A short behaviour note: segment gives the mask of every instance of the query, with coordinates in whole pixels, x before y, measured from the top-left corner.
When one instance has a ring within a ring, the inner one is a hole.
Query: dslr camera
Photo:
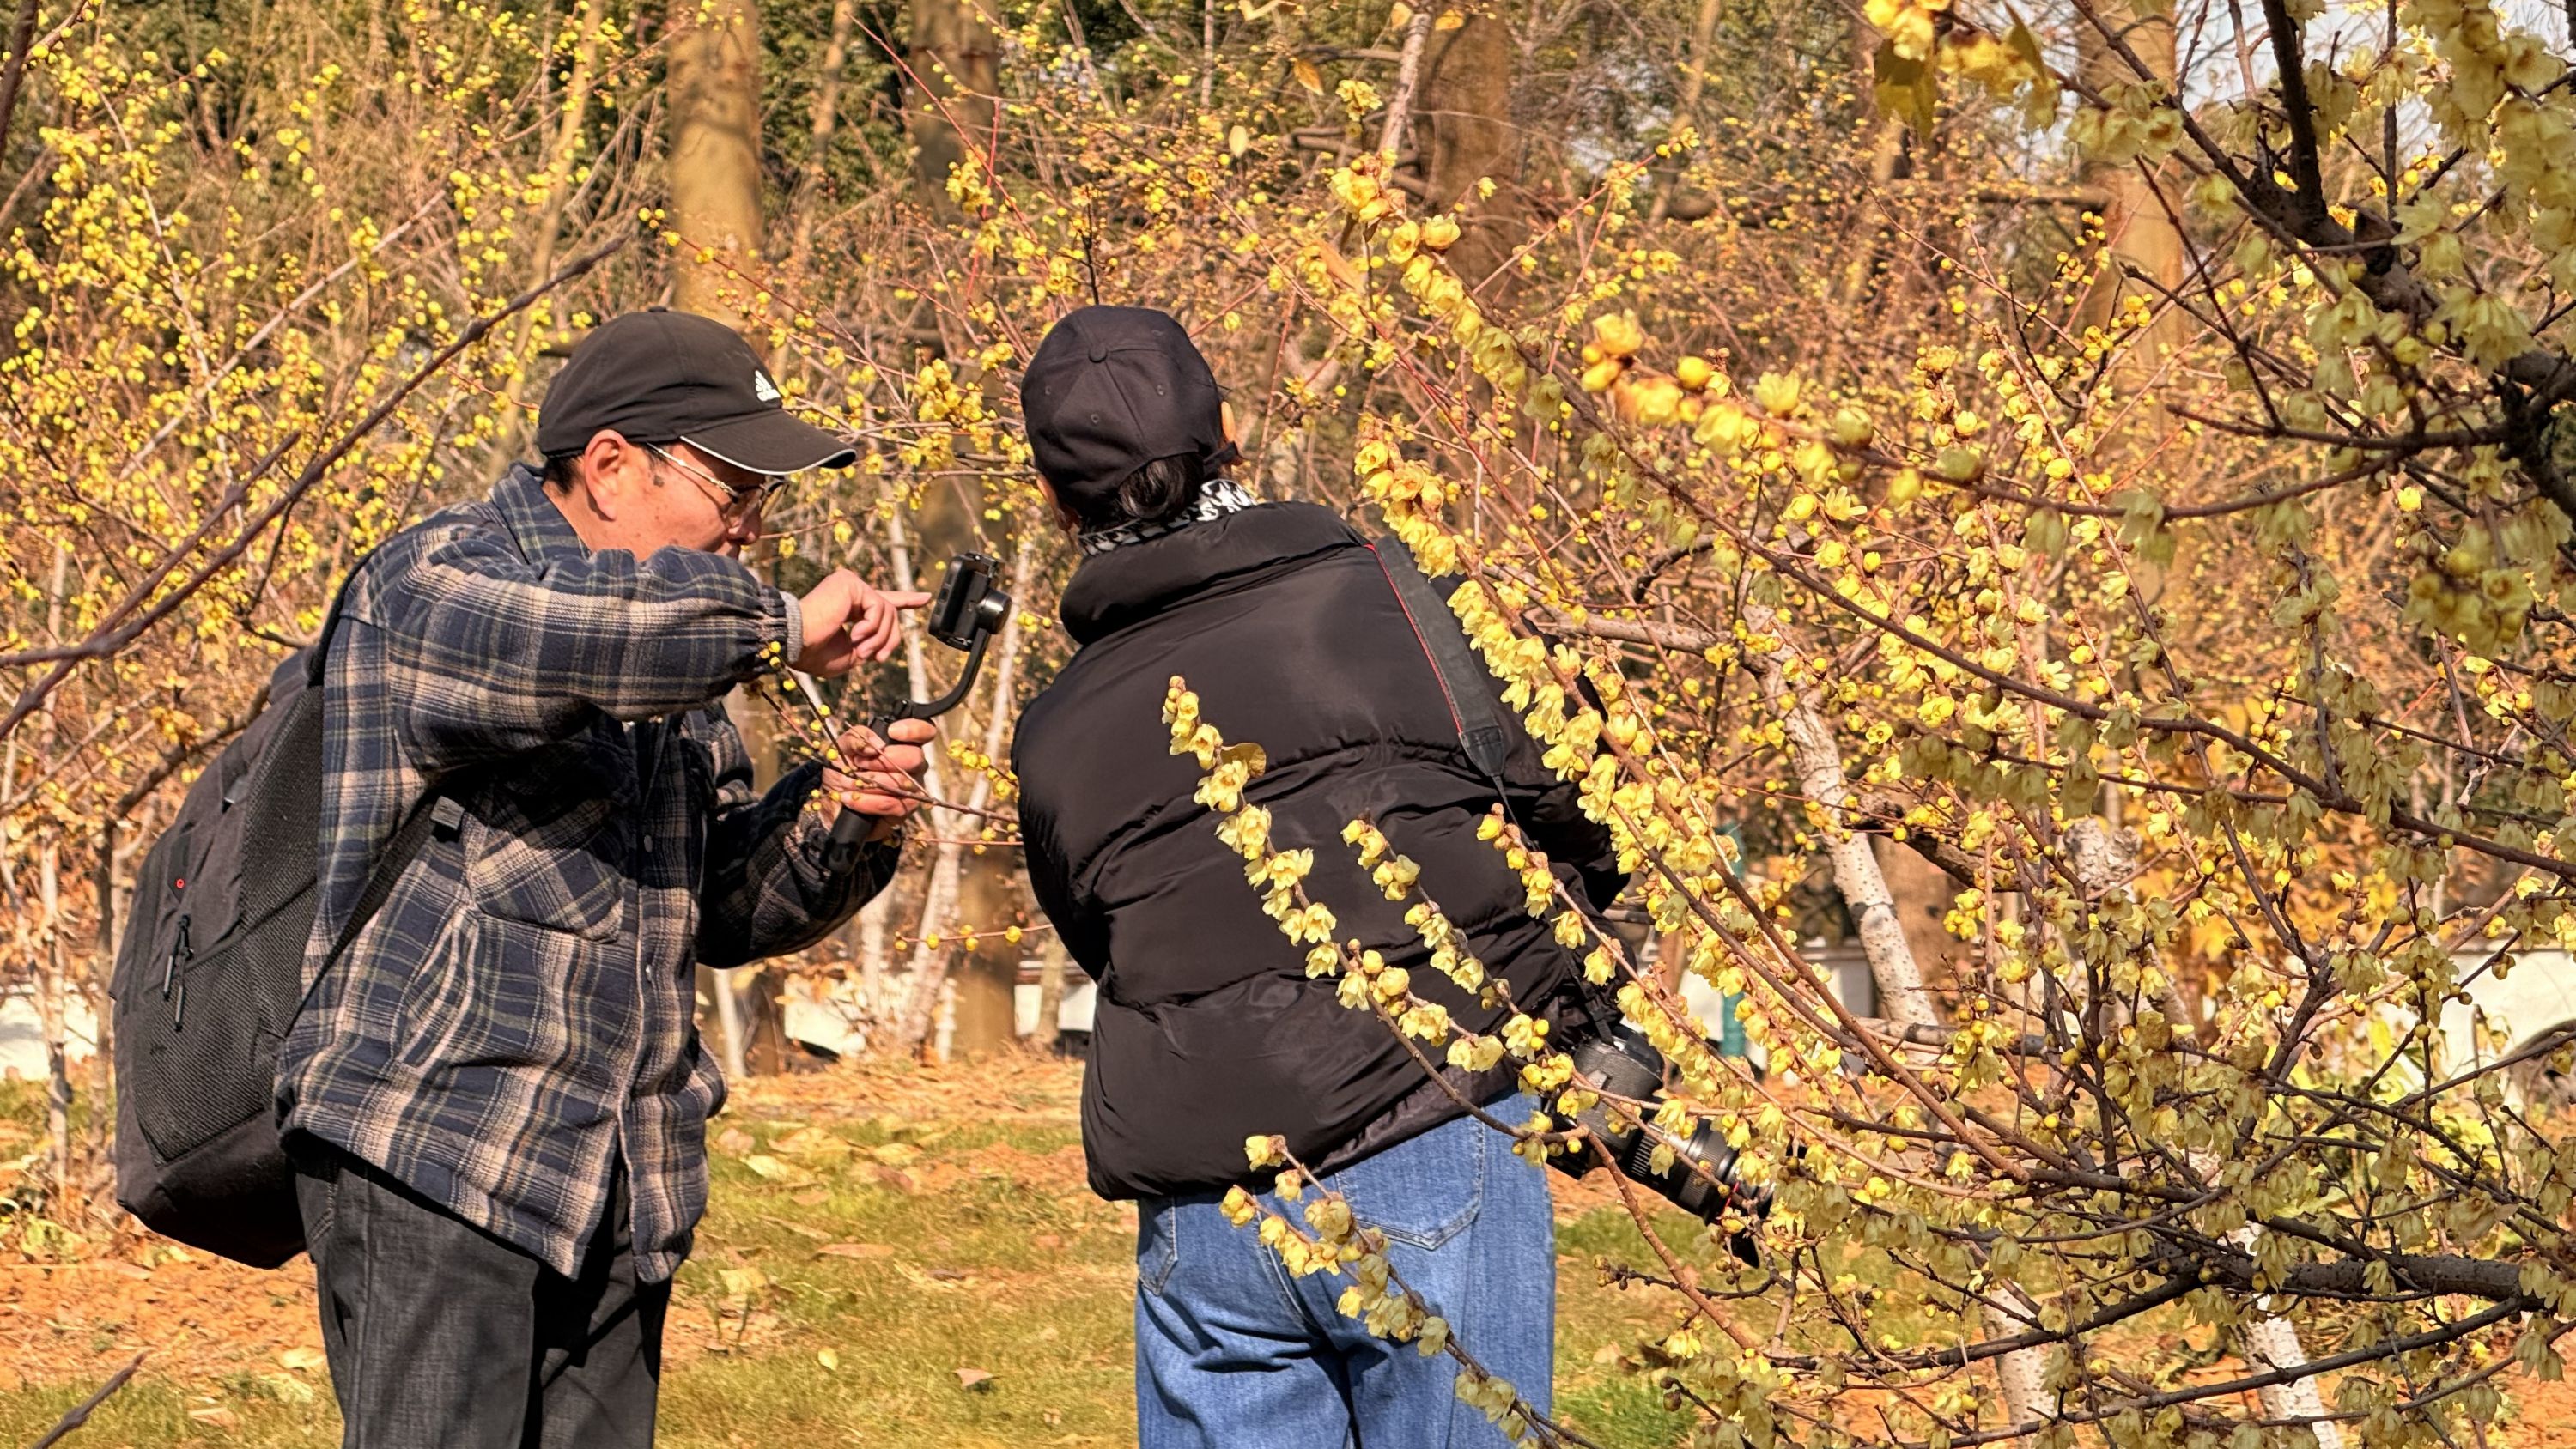
[[[1702,1123],[1686,1140],[1663,1138],[1672,1151],[1668,1166],[1657,1172],[1653,1160],[1658,1140],[1641,1126],[1623,1124],[1612,1115],[1606,1096],[1651,1103],[1663,1089],[1666,1061],[1642,1032],[1612,1013],[1606,1026],[1598,1015],[1568,1051],[1576,1070],[1606,1095],[1571,1121],[1557,1116],[1558,1129],[1590,1128],[1593,1140],[1549,1159],[1561,1170],[1579,1178],[1602,1164],[1601,1150],[1606,1149],[1616,1168],[1632,1181],[1648,1186],[1684,1211],[1713,1224],[1730,1211],[1756,1218],[1767,1218],[1775,1195],[1771,1184],[1744,1184],[1736,1173],[1737,1154],[1714,1123]],[[1759,1265],[1759,1247],[1749,1230],[1731,1235],[1729,1250],[1747,1265]]]

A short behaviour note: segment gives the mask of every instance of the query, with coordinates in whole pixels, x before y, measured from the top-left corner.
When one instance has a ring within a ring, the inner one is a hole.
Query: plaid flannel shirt
[[[873,845],[837,880],[821,864],[827,831],[805,804],[820,782],[810,762],[756,796],[742,743],[717,701],[759,670],[766,646],[802,642],[796,603],[727,557],[684,549],[589,552],[524,465],[482,499],[445,510],[384,545],[352,579],[327,664],[318,905],[305,968],[310,997],[280,1053],[280,1124],[354,1153],[455,1214],[570,1276],[601,1217],[620,1160],[628,1176],[638,1275],[655,1282],[677,1271],[706,1200],[705,1121],[723,1104],[724,1082],[694,1030],[694,962],[726,967],[805,947],[848,916],[891,876],[896,851]],[[435,832],[333,970],[314,977],[364,892],[378,850],[432,787],[456,803],[452,828]]]

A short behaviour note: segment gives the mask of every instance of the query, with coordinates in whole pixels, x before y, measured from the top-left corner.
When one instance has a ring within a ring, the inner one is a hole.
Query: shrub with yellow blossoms
[[[1575,911],[1504,820],[1491,860],[1675,1066],[1665,1100],[1611,1105],[1671,1139],[1714,1123],[1778,1192],[1759,1271],[1639,1200],[1635,1249],[1603,1266],[1669,1310],[1619,1354],[1698,1444],[2497,1444],[2576,1310],[2576,1159],[2543,1094],[2572,1040],[2435,1026],[2474,980],[2557,967],[2576,940],[2569,581],[2576,576],[2568,298],[2576,289],[2576,95],[2541,11],[2419,0],[2387,10],[1870,0],[1871,53],[1846,65],[1844,7],[1631,6],[1632,39],[1578,39],[1520,7],[1463,17],[1456,44],[1504,26],[1528,148],[1475,153],[1461,93],[1405,94],[1385,6],[1235,7],[1139,6],[1145,33],[1081,45],[1054,10],[997,16],[1003,93],[958,167],[917,187],[900,174],[808,214],[804,251],[739,264],[789,393],[860,440],[854,476],[782,499],[778,568],[911,569],[931,536],[1012,558],[1028,605],[1074,567],[1030,485],[1012,374],[1055,315],[1094,298],[1180,309],[1234,393],[1252,483],[1384,523],[1439,577],[1503,694],[1637,874],[1626,937]],[[381,41],[314,20],[311,46],[149,58],[92,23],[51,38],[29,67],[44,169],[10,217],[17,353],[0,365],[10,504],[6,865],[30,960],[74,960],[132,847],[359,551],[520,450],[537,356],[589,313],[653,296],[678,255],[644,151],[656,51],[633,24],[551,28],[520,10],[420,3]],[[1183,686],[1167,722],[1205,772],[1200,796],[1295,957],[1434,1066],[1510,1063],[1561,1110],[1586,1101],[1561,1042],[1521,1012],[1478,1036],[1420,998],[1414,972],[1509,1001],[1436,904],[1445,891],[1360,820],[1341,839],[1281,840],[1256,802],[1258,722],[1199,720]],[[1349,1274],[1348,1310],[1389,1334],[1473,1358],[1384,1268],[1367,1224],[1261,1145],[1299,1191],[1295,1214],[1245,1218],[1296,1268]],[[991,693],[941,762],[969,848],[1008,846],[1007,692]],[[1306,881],[1333,849],[1407,906],[1405,951],[1354,952]],[[1816,934],[1859,940],[1880,983],[1877,1004],[1841,1001],[1805,958]],[[1724,996],[1763,1067],[1715,1051],[1675,986],[1684,971]],[[503,316],[547,275],[632,232],[629,250]],[[1465,1372],[1487,1412],[1544,1436],[1508,1385]],[[922,909],[923,945],[999,924]],[[570,122],[562,109],[586,36],[597,90]],[[1019,690],[1064,650],[1035,619]],[[1568,1145],[1538,1120],[1510,1125],[1535,1158]],[[1401,102],[1411,139],[1378,149]]]

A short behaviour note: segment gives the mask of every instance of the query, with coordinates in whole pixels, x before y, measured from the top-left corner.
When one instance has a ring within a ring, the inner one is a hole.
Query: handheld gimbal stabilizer
[[[882,736],[885,726],[898,719],[932,719],[952,709],[964,700],[980,673],[992,635],[1010,615],[1011,597],[995,585],[998,561],[989,555],[970,551],[953,557],[924,624],[933,638],[968,655],[954,687],[935,699],[906,701],[889,712],[871,718],[868,724]],[[872,824],[869,819],[845,808],[835,819],[826,853],[826,866],[835,873],[848,869]],[[807,697],[828,725],[829,715],[819,698],[808,691]]]

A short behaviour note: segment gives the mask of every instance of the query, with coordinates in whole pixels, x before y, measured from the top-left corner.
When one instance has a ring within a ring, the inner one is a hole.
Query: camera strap
[[[1388,580],[1443,693],[1463,749],[1472,764],[1489,779],[1507,812],[1510,808],[1503,775],[1510,740],[1485,672],[1441,593],[1420,572],[1405,544],[1390,535],[1368,545]],[[1442,627],[1425,628],[1426,617],[1435,618]]]
[[[1506,814],[1515,817],[1503,775],[1510,739],[1489,676],[1439,589],[1419,571],[1407,546],[1391,535],[1368,545],[1384,572],[1445,697],[1463,749],[1477,769],[1488,778]],[[1578,974],[1574,979],[1576,998],[1596,1034],[1606,1036],[1621,1019],[1619,1010]],[[1425,618],[1436,621],[1426,629]]]

